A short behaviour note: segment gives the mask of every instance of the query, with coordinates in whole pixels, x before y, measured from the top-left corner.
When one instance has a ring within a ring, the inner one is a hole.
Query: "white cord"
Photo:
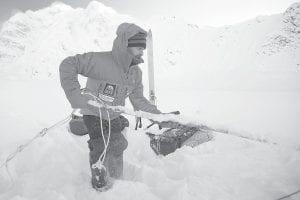
[[[99,160],[93,165],[95,165],[99,168],[105,167],[104,166],[104,161],[106,156],[107,150],[109,143],[111,134],[111,130],[110,115],[107,109],[106,108],[106,112],[108,117],[108,137],[107,142],[104,135],[104,133],[102,120],[102,116],[101,107],[97,107],[99,108],[99,114],[100,128],[102,137],[104,144],[104,149],[102,153],[99,158]],[[99,98],[94,95],[89,93],[84,93],[93,97],[96,102],[99,101],[105,108],[106,106],[106,104]]]
[[[109,112],[106,110],[108,117],[109,130],[108,131],[108,138],[106,142],[105,141],[104,139],[105,148],[100,157],[102,163],[103,163],[106,156],[107,150],[109,143],[111,134],[111,130],[110,117]],[[100,131],[103,133],[103,130]]]

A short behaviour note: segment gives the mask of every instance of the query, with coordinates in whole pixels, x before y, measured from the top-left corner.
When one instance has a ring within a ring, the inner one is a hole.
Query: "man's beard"
[[[138,55],[134,56],[134,57],[132,61],[131,65],[137,65],[141,63],[144,63],[144,61],[142,57],[142,55]]]

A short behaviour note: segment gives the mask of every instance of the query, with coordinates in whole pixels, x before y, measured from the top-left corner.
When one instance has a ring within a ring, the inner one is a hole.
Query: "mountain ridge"
[[[190,70],[203,71],[221,70],[230,71],[234,70],[283,71],[300,72],[299,49],[300,45],[299,26],[299,18],[300,3],[293,3],[284,13],[268,16],[259,16],[251,20],[233,25],[216,28],[210,27],[201,27],[181,21],[175,17],[157,19],[141,24],[152,28],[154,34],[155,62],[161,77],[165,78],[170,73],[169,69],[174,69],[171,75],[179,77],[183,72],[180,66],[185,65],[190,66]],[[67,5],[60,3],[53,4],[49,7],[36,11],[28,11],[24,13],[18,13],[5,23],[0,33],[0,75],[4,77],[44,79],[57,78],[58,65],[64,57],[88,51],[97,51],[110,50],[115,36],[116,26],[125,21],[137,21],[131,17],[118,14],[117,12],[101,3],[94,1],[85,8],[73,8]]]

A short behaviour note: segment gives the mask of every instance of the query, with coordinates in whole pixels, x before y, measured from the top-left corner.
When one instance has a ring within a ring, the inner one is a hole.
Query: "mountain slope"
[[[29,10],[25,13],[18,13],[5,23],[0,34],[0,55],[1,71],[6,74],[16,75],[18,79],[22,77],[37,78],[50,78],[57,77],[57,69],[59,64],[64,57],[78,53],[82,53],[88,51],[93,51],[110,50],[115,33],[116,28],[122,21],[131,21],[130,17],[118,14],[113,10],[98,2],[94,1],[89,4],[86,9],[78,8],[74,9],[64,4],[59,3],[53,4],[49,7],[34,12]]]
[[[189,88],[194,87],[196,82],[197,87],[213,89],[232,89],[295,90],[300,89],[299,79],[300,68],[299,3],[294,3],[284,13],[268,16],[260,16],[248,21],[235,25],[216,28],[210,27],[202,27],[184,22],[174,17],[157,17],[144,24],[153,30],[156,74],[158,84],[167,87],[179,87],[176,84],[183,74],[189,74],[191,82],[183,84]],[[16,79],[33,78],[58,78],[57,69],[59,64],[64,57],[88,51],[110,50],[115,36],[115,28],[122,22],[135,20],[127,16],[120,15],[111,9],[98,2],[93,2],[85,9],[75,9],[63,4],[54,4],[49,7],[35,12],[29,11],[17,14],[5,23],[0,34],[0,76],[9,77]]]
[[[162,84],[164,79],[168,82],[178,82],[183,74],[190,76],[191,83],[196,83],[201,89],[203,85],[210,85],[211,88],[244,89],[257,89],[262,88],[266,90],[271,89],[295,89],[299,90],[300,58],[300,37],[298,21],[299,21],[299,8],[300,3],[295,3],[288,8],[284,13],[268,16],[259,16],[254,19],[236,25],[217,28],[209,27],[200,27],[180,21],[176,17],[153,19],[149,23],[154,31],[155,56],[158,78]],[[193,84],[189,84],[189,87],[193,88]]]

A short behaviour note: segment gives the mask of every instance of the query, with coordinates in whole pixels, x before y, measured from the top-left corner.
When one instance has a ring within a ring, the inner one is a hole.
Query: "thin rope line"
[[[300,190],[297,191],[292,193],[288,195],[282,197],[276,200],[280,200],[285,199],[294,195],[298,193],[300,193]]]
[[[45,128],[37,134],[34,137],[24,144],[17,147],[16,151],[9,155],[6,160],[0,167],[0,169],[5,166],[6,171],[10,180],[10,184],[8,188],[9,190],[13,187],[15,182],[14,179],[9,170],[9,166],[8,165],[11,160],[15,158],[16,155],[25,149],[25,147],[29,146],[33,141],[39,137],[43,137],[47,132],[48,131],[56,127],[56,126],[60,126],[67,122],[71,119],[71,115],[66,118],[53,125],[48,128]]]
[[[5,165],[6,170],[11,182],[14,183],[14,179],[13,179],[8,166],[9,162],[15,158],[17,154],[21,152],[35,140],[39,137],[42,137],[47,134],[48,131],[58,126],[60,126],[67,122],[71,119],[71,115],[68,116],[68,117],[60,121],[53,125],[48,128],[44,128],[43,130],[39,132],[31,139],[24,144],[19,145],[16,150],[12,153],[6,158],[5,162],[0,165],[0,169],[4,167]]]
[[[106,111],[108,118],[108,137],[107,141],[106,141],[103,128],[103,124],[102,119],[103,119],[101,109],[101,107],[98,107],[99,114],[100,128],[101,133],[104,145],[104,149],[100,156],[98,160],[98,161],[94,164],[100,168],[104,167],[104,162],[106,155],[110,139],[111,134],[111,130],[110,115],[107,109],[106,110]],[[101,99],[94,95],[90,93],[83,93],[92,96],[96,102],[100,102],[103,107],[106,108],[107,106]]]

